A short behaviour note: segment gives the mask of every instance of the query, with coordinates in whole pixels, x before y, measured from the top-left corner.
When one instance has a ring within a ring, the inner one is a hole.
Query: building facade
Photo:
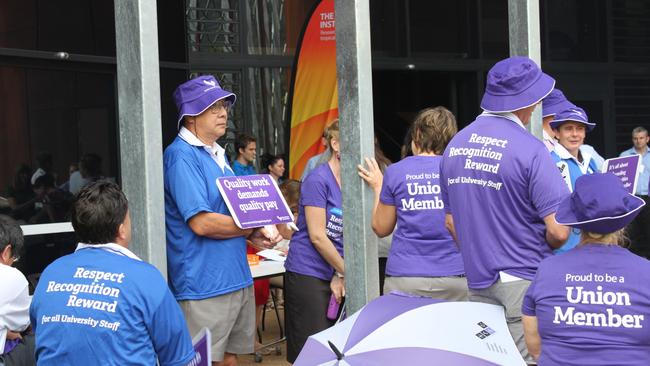
[[[0,197],[0,212],[13,214],[8,199],[27,203],[37,195],[21,182],[21,171],[31,175],[38,167],[37,158],[49,152],[57,186],[67,182],[71,165],[90,152],[101,157],[101,175],[121,181],[117,88],[114,1],[96,0],[4,0],[0,5]],[[301,28],[317,0],[187,0],[183,1],[158,1],[157,7],[163,147],[170,143],[176,134],[176,110],[170,94],[179,83],[196,74],[214,74],[226,89],[233,90],[239,96],[223,143],[232,150],[232,140],[238,131],[258,137],[258,153],[287,154],[289,127],[287,109],[292,71]],[[498,60],[508,56],[508,25],[507,0],[468,0],[446,1],[408,0],[370,0],[375,131],[386,154],[395,161],[410,121],[419,109],[442,104],[455,113],[462,127],[478,115],[486,71]],[[650,126],[650,0],[540,0],[542,67],[557,80],[557,85],[572,102],[584,108],[598,126],[586,139],[605,157],[613,157],[630,145],[631,130],[638,125]],[[67,224],[34,227],[27,243],[28,253],[21,265],[27,274],[39,272],[53,259],[71,250],[74,239]],[[65,216],[37,215],[39,201],[20,217],[26,225],[65,222]]]

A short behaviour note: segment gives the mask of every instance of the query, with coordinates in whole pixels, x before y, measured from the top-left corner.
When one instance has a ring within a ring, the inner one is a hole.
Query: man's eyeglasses
[[[226,112],[230,112],[231,106],[231,105],[230,101],[226,100],[219,100],[213,104],[208,108],[212,113],[216,113],[222,108],[226,110]]]

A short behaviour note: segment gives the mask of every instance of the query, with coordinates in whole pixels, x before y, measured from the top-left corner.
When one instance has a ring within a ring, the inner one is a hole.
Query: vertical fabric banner
[[[294,66],[290,112],[291,122],[289,176],[293,179],[300,179],[307,161],[324,150],[321,141],[323,129],[330,123],[338,117],[338,94],[336,74],[336,49],[334,0],[322,0],[314,9],[309,17],[302,34]]]

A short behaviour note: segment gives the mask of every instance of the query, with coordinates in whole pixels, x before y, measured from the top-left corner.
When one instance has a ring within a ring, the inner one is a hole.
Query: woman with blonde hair
[[[318,166],[308,174],[301,186],[298,220],[297,225],[300,230],[293,234],[285,266],[286,271],[284,279],[285,301],[285,326],[287,338],[287,360],[293,364],[309,336],[330,327],[334,322],[327,317],[329,301],[332,296],[340,303],[344,295],[343,227],[340,162],[339,130],[337,121],[330,126],[327,141],[328,149],[331,153],[327,162]]]
[[[393,241],[388,255],[384,293],[397,291],[435,298],[462,301],[467,299],[468,292],[463,263],[459,250],[444,224],[445,220],[444,205],[440,196],[440,185],[439,176],[441,156],[447,144],[457,131],[456,120],[452,113],[444,107],[424,109],[418,113],[410,130],[413,155],[387,167],[383,177],[375,159],[366,158],[367,168],[359,166],[359,176],[374,190],[375,198],[372,220],[372,229],[381,238],[393,233]]]
[[[558,365],[647,365],[650,359],[650,262],[632,253],[620,246],[624,235],[624,227],[631,222],[645,204],[643,200],[627,192],[619,178],[610,173],[603,174],[597,173],[579,177],[576,181],[573,193],[558,204],[556,216],[557,223],[581,230],[581,242],[576,248],[559,256],[549,257],[541,262],[535,277],[524,298],[522,308],[525,339],[529,351],[537,360],[539,366]]]

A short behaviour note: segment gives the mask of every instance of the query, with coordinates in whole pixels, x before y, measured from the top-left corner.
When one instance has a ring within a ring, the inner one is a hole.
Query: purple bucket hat
[[[550,122],[550,126],[552,129],[556,129],[564,123],[570,121],[571,121],[583,124],[586,126],[588,132],[592,131],[595,128],[596,124],[588,121],[588,117],[585,111],[579,107],[575,106],[569,109],[564,110],[555,115],[554,120]]]
[[[510,112],[534,105],[543,99],[552,91],[556,81],[548,75],[542,72],[534,61],[526,57],[515,56],[505,59],[495,64],[489,71],[487,76],[486,89],[481,102],[481,108],[488,112]]]
[[[177,125],[178,130],[184,116],[195,116],[200,114],[217,101],[227,98],[233,106],[236,100],[236,95],[229,91],[222,89],[216,79],[211,75],[203,75],[187,81],[177,87],[173,94],[174,101],[179,111]]]
[[[577,179],[574,192],[562,200],[558,206],[555,219],[559,224],[573,227],[590,232],[605,234],[611,233],[623,228],[635,218],[645,204],[644,200],[628,193],[620,179],[611,173],[596,173],[582,176]]]
[[[560,89],[553,89],[550,94],[543,99],[542,104],[543,111],[542,112],[542,117],[545,117],[557,115],[561,111],[577,107],[567,99]]]

